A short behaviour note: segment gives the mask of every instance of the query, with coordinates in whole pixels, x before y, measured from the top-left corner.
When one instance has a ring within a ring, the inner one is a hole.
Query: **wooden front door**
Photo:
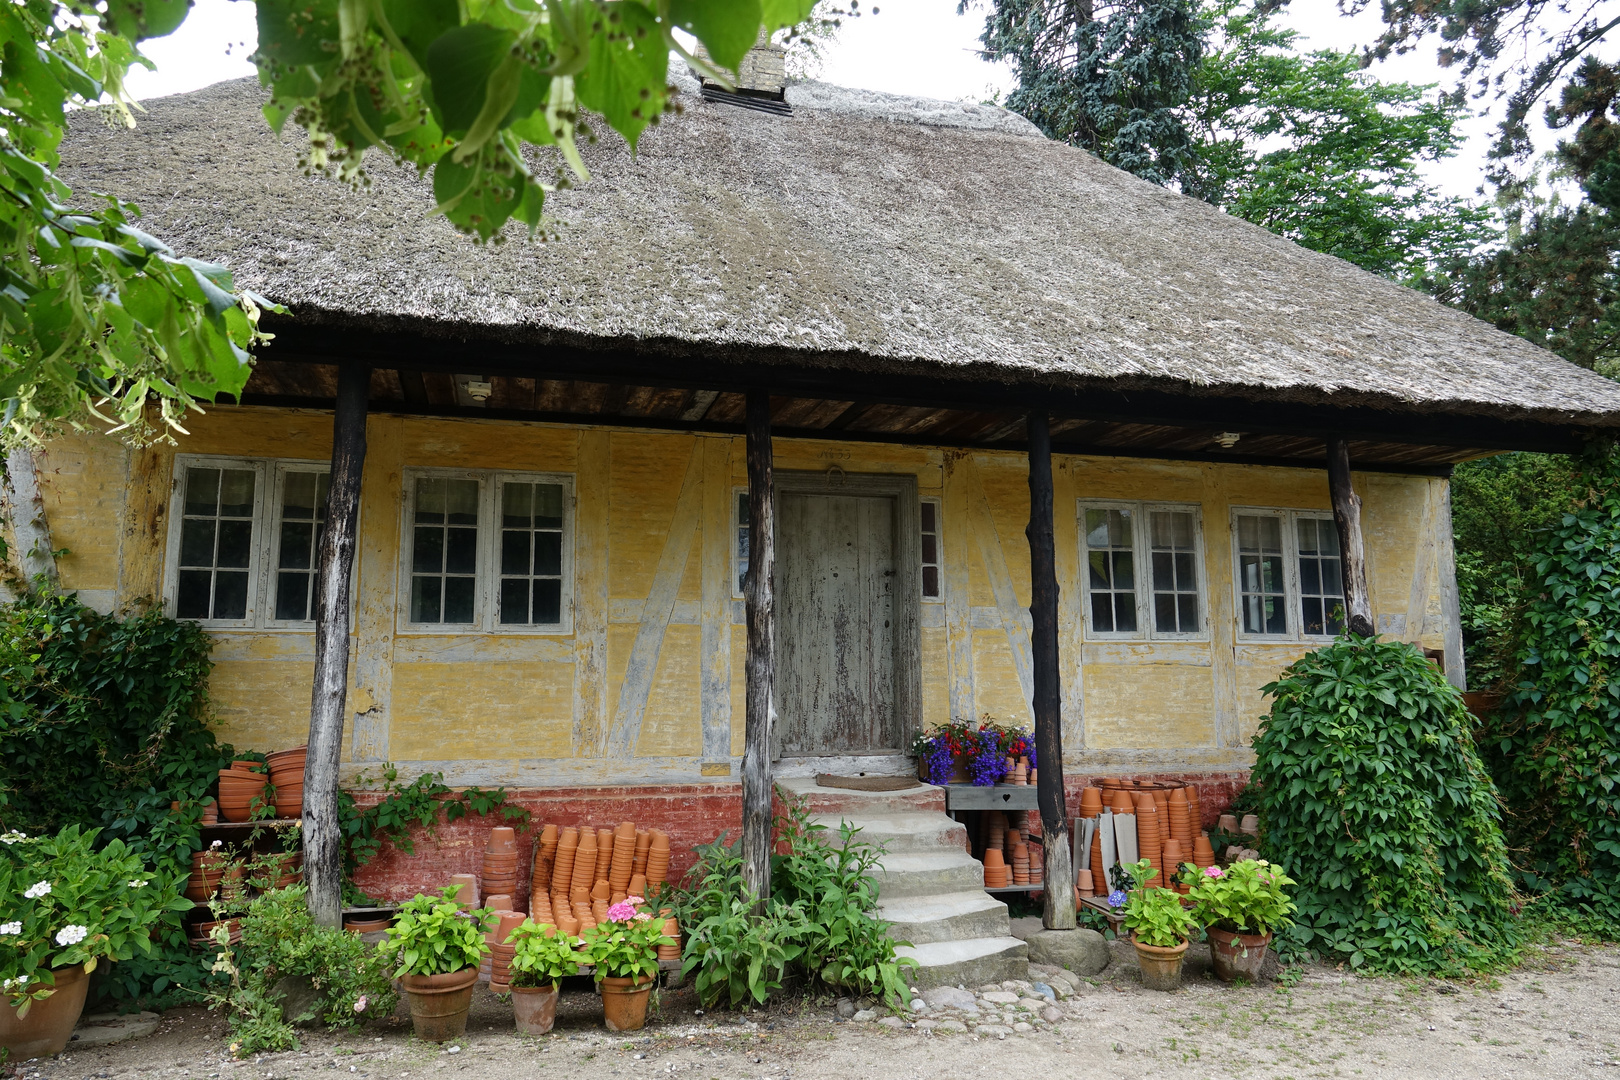
[[[918,601],[914,574],[906,565],[916,498],[907,501],[903,478],[823,478],[782,478],[778,499],[776,601],[778,648],[776,693],[778,753],[783,756],[835,756],[897,753],[910,735],[912,694],[908,672],[918,662],[913,646]]]

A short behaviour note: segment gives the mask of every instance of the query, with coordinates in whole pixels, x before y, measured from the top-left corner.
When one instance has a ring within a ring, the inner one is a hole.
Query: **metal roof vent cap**
[[[783,46],[772,42],[763,29],[757,42],[745,55],[739,65],[736,89],[730,89],[695,72],[701,83],[701,94],[705,101],[734,105],[784,115],[791,115],[792,110],[785,100],[786,75],[785,70],[786,51]],[[713,63],[700,42],[695,55]]]

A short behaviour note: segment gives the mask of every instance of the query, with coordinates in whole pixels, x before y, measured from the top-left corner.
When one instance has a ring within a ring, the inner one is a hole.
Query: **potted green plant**
[[[1205,927],[1210,944],[1213,968],[1217,977],[1228,982],[1240,977],[1257,982],[1274,930],[1292,924],[1291,913],[1297,909],[1284,890],[1296,883],[1275,866],[1263,860],[1240,860],[1223,869],[1215,865],[1204,869],[1190,894],[1198,923]]]
[[[96,851],[93,845],[100,830],[68,826],[55,836],[30,838],[16,831],[0,835],[0,1046],[9,1062],[53,1055],[64,1050],[83,1009],[90,974],[102,960],[112,962],[151,952],[150,930],[169,912],[188,910],[193,906],[179,895],[185,876],[156,874],[118,838]]]
[[[1191,912],[1182,905],[1179,895],[1168,889],[1147,887],[1150,880],[1158,875],[1148,860],[1140,860],[1127,867],[1138,887],[1131,892],[1126,904],[1123,926],[1130,931],[1137,954],[1143,985],[1151,989],[1170,991],[1180,986],[1182,968],[1189,943],[1189,934],[1198,926]]]
[[[637,910],[643,898],[630,897],[608,908],[607,920],[587,930],[583,937],[586,958],[594,967],[594,973],[602,996],[605,1026],[612,1031],[638,1030],[644,1026],[649,995],[658,969],[657,947],[674,943],[663,932],[663,922],[648,912]]]
[[[510,984],[516,1029],[523,1034],[546,1034],[553,1028],[561,978],[578,974],[580,939],[562,933],[553,925],[538,925],[530,918],[514,929],[509,939],[514,948],[510,969]]]
[[[426,1041],[441,1042],[460,1036],[465,1030],[467,1015],[482,956],[487,950],[484,925],[491,912],[486,908],[466,913],[455,903],[453,886],[437,896],[419,895],[401,905],[397,918],[378,947],[393,957],[398,967],[394,973],[408,999],[415,1034]]]

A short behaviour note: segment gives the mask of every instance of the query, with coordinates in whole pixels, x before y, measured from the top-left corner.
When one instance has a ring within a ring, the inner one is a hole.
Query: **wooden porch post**
[[[342,896],[341,832],[338,817],[339,768],[344,728],[351,611],[350,585],[356,540],[357,518],[366,445],[367,401],[371,368],[347,363],[339,370],[326,524],[319,546],[317,569],[318,596],[315,635],[315,658],[302,825],[308,910],[317,923],[336,927],[341,924]]]
[[[1054,507],[1049,425],[1046,414],[1032,411],[1028,418],[1030,517],[1026,533],[1030,547],[1034,737],[1037,754],[1037,798],[1041,817],[1044,858],[1043,926],[1053,931],[1077,928],[1075,892],[1064,792],[1058,625],[1059,587],[1055,570]]]
[[[8,506],[13,537],[16,547],[12,557],[26,579],[22,584],[30,592],[35,591],[37,582],[43,581],[48,589],[54,589],[59,581],[53,550],[51,534],[39,484],[34,452],[25,446],[10,450],[6,462],[6,481]]]
[[[1328,476],[1333,513],[1340,540],[1342,583],[1347,624],[1351,631],[1360,636],[1372,636],[1375,632],[1366,575],[1365,551],[1361,526],[1361,500],[1352,488],[1348,442],[1344,437],[1335,435],[1327,439]]]
[[[750,389],[746,395],[746,451],[749,487],[749,566],[745,583],[746,625],[747,634],[745,735],[742,768],[742,870],[744,886],[754,893],[762,908],[771,891],[770,866],[772,831],[772,743],[774,663],[774,556],[773,463],[769,393],[763,389]]]

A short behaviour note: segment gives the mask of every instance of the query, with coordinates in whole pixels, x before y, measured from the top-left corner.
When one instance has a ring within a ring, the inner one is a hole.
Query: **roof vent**
[[[699,75],[702,97],[706,101],[733,105],[783,115],[792,115],[792,110],[785,100],[785,49],[780,45],[771,42],[763,30],[759,39],[739,64],[737,84],[734,91]],[[698,56],[709,61],[708,55],[699,43]]]

